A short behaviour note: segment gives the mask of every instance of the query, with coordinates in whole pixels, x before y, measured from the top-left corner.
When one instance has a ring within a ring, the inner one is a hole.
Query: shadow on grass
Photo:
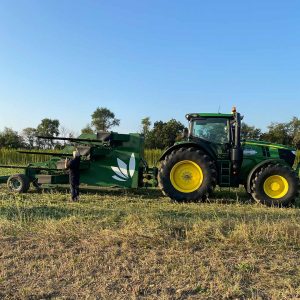
[[[151,200],[161,200],[161,198],[169,199],[171,203],[172,200],[165,196],[163,194],[159,188],[147,188],[131,189],[115,187],[106,188],[104,187],[80,187],[80,193],[84,195],[93,195],[119,197],[129,197],[134,199]],[[241,188],[216,188],[213,194],[204,203],[230,204],[254,204],[256,203],[249,194],[245,192],[244,188],[240,187]],[[70,190],[68,185],[63,186],[47,187],[42,189],[43,193],[48,194],[46,193],[52,194],[55,192],[66,194],[70,194]],[[34,189],[29,189],[28,194],[34,195],[40,193]],[[300,208],[300,198],[298,198],[294,206],[297,208]],[[0,191],[5,191],[5,187],[0,188]],[[178,203],[176,201],[172,201],[175,203]]]
[[[87,194],[105,196],[113,196],[128,197],[139,198],[153,200],[158,199],[163,197],[167,199],[169,198],[164,196],[162,192],[159,188],[150,188],[128,189],[124,189],[116,187],[109,188],[99,187],[80,187],[80,194]],[[247,203],[254,203],[251,198],[243,189],[224,188],[215,190],[214,192],[206,202],[209,203],[234,203],[238,202]],[[57,191],[63,193],[70,193],[70,190],[68,186],[57,186],[54,188],[44,188],[43,191],[45,193],[52,193],[53,191]],[[35,193],[37,192],[31,189],[30,193]]]
[[[7,207],[0,207],[0,216],[5,218],[9,220],[20,220],[24,221],[29,220],[45,219],[49,218],[58,220],[59,219],[66,218],[77,214],[76,209],[60,207],[53,207],[45,205],[38,205],[40,206],[28,207],[24,207],[26,206],[20,207],[13,206]]]
[[[39,206],[25,207],[27,206],[19,207],[14,206],[6,207],[0,207],[0,217],[8,220],[15,221],[29,222],[48,219],[59,220],[74,217],[78,218],[82,220],[100,220],[105,219],[111,224],[116,224],[120,223],[127,214],[125,211],[119,209],[113,210],[104,208],[92,209],[86,209],[81,206],[79,207],[63,207],[59,206],[37,205]]]
[[[80,187],[80,194],[87,195],[113,196],[127,197],[142,198],[148,199],[150,200],[157,199],[164,196],[160,190],[155,188],[147,189],[125,189],[114,187],[109,188],[99,187]],[[70,194],[70,188],[67,186],[58,186],[54,188],[52,187],[47,188],[43,188],[43,193],[52,193],[55,191],[66,194]],[[30,190],[29,193],[38,193],[34,190]]]

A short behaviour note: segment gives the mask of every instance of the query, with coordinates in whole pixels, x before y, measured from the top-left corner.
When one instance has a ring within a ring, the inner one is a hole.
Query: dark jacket
[[[67,167],[69,170],[69,178],[70,184],[75,185],[79,185],[80,183],[80,169],[79,171],[80,163],[80,157],[75,157],[77,158],[72,159],[67,162]]]

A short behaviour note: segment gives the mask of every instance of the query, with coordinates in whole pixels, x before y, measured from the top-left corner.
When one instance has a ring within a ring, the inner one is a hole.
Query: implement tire
[[[28,190],[30,186],[30,182],[28,178],[23,174],[17,174],[10,176],[7,181],[7,186],[10,191],[17,193],[26,193]]]
[[[173,151],[162,161],[158,176],[158,182],[160,187],[164,194],[171,198],[171,199],[180,202],[199,201],[206,200],[213,191],[216,185],[217,179],[216,180],[217,174],[215,165],[208,155],[198,149],[192,147],[190,148],[181,148]]]
[[[253,198],[256,202],[260,202],[268,206],[286,207],[294,203],[296,198],[298,194],[298,180],[296,174],[289,167],[278,164],[271,164],[261,169],[257,172],[252,180],[251,185],[251,194]]]

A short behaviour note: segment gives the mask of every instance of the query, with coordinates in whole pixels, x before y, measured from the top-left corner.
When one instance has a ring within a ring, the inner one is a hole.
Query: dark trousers
[[[77,199],[79,196],[79,185],[71,183],[70,185],[71,193],[72,200],[77,200]]]

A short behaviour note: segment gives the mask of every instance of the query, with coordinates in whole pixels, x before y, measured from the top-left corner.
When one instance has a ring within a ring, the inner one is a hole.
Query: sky
[[[20,131],[26,127],[36,127],[44,117],[60,119],[61,125],[78,134],[91,120],[91,114],[98,107],[108,107],[121,121],[120,126],[112,130],[124,133],[141,131],[141,118],[149,116],[152,122],[159,120],[167,121],[174,118],[187,125],[184,115],[191,112],[230,112],[233,105],[245,116],[244,122],[264,129],[272,122],[286,122],[294,116],[300,117],[300,1],[253,0],[249,1],[154,0],[0,0],[0,132],[5,126]]]

